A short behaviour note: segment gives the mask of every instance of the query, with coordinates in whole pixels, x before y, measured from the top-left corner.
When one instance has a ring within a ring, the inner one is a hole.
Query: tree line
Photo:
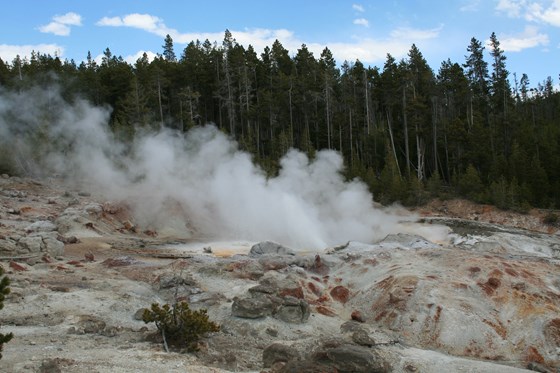
[[[398,60],[388,53],[382,67],[366,66],[358,60],[338,65],[328,47],[317,58],[304,44],[293,54],[277,40],[259,55],[252,46],[244,47],[226,29],[222,43],[192,41],[176,56],[171,36],[165,38],[161,54],[151,60],[145,54],[132,65],[106,48],[99,64],[89,54],[82,63],[33,52],[29,59],[17,57],[9,64],[0,59],[0,86],[13,89],[57,83],[67,101],[79,96],[97,105],[109,105],[112,109],[109,126],[124,141],[131,139],[136,131],[157,130],[165,127],[185,131],[194,126],[212,122],[238,142],[270,174],[277,172],[279,159],[289,148],[297,148],[312,157],[317,150],[332,149],[340,152],[345,159],[347,178],[359,177],[368,184],[376,200],[386,204],[397,200],[408,205],[423,203],[429,198],[462,196],[478,202],[491,203],[503,208],[526,210],[531,206],[549,208],[560,207],[560,94],[554,90],[551,77],[532,88],[527,74],[509,74],[506,65],[507,58],[495,34],[491,35],[487,46],[475,38],[470,39],[463,63],[444,60],[435,73],[414,43],[405,58]]]

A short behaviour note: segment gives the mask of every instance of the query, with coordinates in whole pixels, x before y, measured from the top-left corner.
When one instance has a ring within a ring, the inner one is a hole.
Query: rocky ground
[[[0,371],[13,372],[390,372],[514,372],[528,369],[552,373],[560,370],[560,237],[556,228],[542,223],[545,212],[536,210],[524,215],[506,212],[461,201],[435,201],[417,210],[426,225],[442,224],[450,227],[449,241],[434,243],[418,236],[404,234],[390,235],[378,243],[352,243],[318,252],[297,252],[273,243],[217,242],[181,238],[136,225],[126,205],[77,188],[64,187],[55,180],[36,181],[3,175],[0,181],[0,263],[13,283],[0,316],[0,333],[13,332],[14,338],[4,348]],[[187,301],[193,309],[207,308],[210,319],[219,323],[222,329],[203,338],[196,353],[165,352],[155,326],[141,321],[140,312],[154,302],[169,303],[177,299]]]

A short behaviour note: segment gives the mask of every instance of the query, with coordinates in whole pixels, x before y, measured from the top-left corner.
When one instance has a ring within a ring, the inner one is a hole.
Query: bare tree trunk
[[[364,74],[365,94],[365,98],[366,118],[366,134],[369,135],[370,133],[370,120],[369,99],[369,94],[366,69],[365,71],[364,69]]]
[[[416,130],[417,132],[416,136],[417,152],[417,156],[418,160],[417,165],[417,177],[420,182],[424,179],[424,144],[423,139],[419,137],[418,132],[418,126],[416,126]]]
[[[410,155],[409,144],[408,131],[407,110],[406,89],[406,85],[407,84],[403,85],[403,95],[402,99],[403,109],[403,119],[404,131],[405,149],[406,167],[407,175],[409,178],[410,174]]]
[[[353,146],[352,119],[352,109],[350,109],[349,112],[349,134],[350,154],[350,166],[354,165],[353,164],[353,159],[354,155]]]
[[[289,94],[289,105],[290,125],[290,135],[291,147],[294,147],[294,139],[293,120],[292,100],[292,88],[293,88],[292,84],[293,84],[291,80],[290,81],[290,88],[288,92]]]
[[[331,149],[331,135],[330,112],[330,103],[329,101],[330,97],[329,93],[329,89],[326,76],[325,77],[325,93],[326,109],[326,113],[327,133],[327,139],[328,149]]]
[[[342,154],[343,152],[342,135],[342,123],[339,123],[339,149],[338,149]]]
[[[415,129],[415,133],[417,153],[417,179],[420,181],[424,179],[424,157],[425,153],[424,148],[424,142],[419,133],[419,122],[417,113],[416,111],[414,117]],[[412,85],[413,91],[413,100],[416,101],[416,91],[414,85]]]
[[[161,92],[161,85],[160,83],[159,72],[157,77],[158,95],[158,100],[160,116],[160,129],[164,128],[163,127],[164,122],[163,115],[162,103]]]
[[[233,97],[231,79],[231,74],[229,66],[227,54],[224,59],[225,63],[225,70],[227,89],[227,94],[228,96],[227,101],[227,105],[229,124],[230,135],[235,137],[235,114],[233,106]]]
[[[389,112],[389,110],[387,110],[387,119],[388,127],[393,154],[395,161],[399,174],[399,178],[402,179],[402,176],[396,152],[392,128],[391,119]]]
[[[437,122],[438,106],[437,97],[432,97],[432,117],[433,133],[433,137],[434,165],[434,171],[437,172],[438,166],[437,140]]]
[[[470,118],[469,125],[469,129],[473,129],[472,128],[474,124],[474,120],[473,105],[473,97],[471,93],[469,104],[469,111],[470,109],[469,118]]]
[[[250,122],[249,118],[250,104],[250,97],[249,84],[247,71],[247,67],[245,66],[244,68],[245,86],[246,109],[247,117],[247,128],[249,134],[250,132]]]
[[[183,110],[183,103],[181,99],[179,101],[180,117],[181,131],[184,132],[184,127]]]

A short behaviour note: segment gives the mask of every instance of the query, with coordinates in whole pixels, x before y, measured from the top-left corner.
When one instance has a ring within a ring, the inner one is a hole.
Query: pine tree
[[[170,35],[168,34],[167,34],[164,41],[163,50],[163,57],[164,57],[166,61],[172,62],[176,62],[177,61],[176,56],[174,50],[173,41]]]
[[[511,120],[508,116],[512,100],[510,84],[508,79],[509,73],[506,68],[505,62],[506,58],[504,51],[500,48],[500,44],[494,31],[490,37],[490,54],[492,58],[492,72],[490,82],[490,88],[492,111],[492,119],[493,125],[491,129],[495,131],[494,137],[500,140],[504,154],[508,156],[510,152],[511,148],[512,133]]]
[[[475,38],[472,38],[467,50],[470,54],[466,58],[466,62],[463,66],[471,88],[471,96],[469,108],[469,126],[474,126],[477,118],[481,118],[484,123],[487,124],[488,118],[487,108],[488,102],[488,65],[484,58],[483,53],[485,49],[480,41]]]

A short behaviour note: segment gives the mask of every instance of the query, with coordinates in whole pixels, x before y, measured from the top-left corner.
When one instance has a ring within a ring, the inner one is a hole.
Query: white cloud
[[[522,8],[526,6],[525,0],[499,0],[496,6],[496,11],[504,13],[509,17],[514,18],[519,18],[522,12]]]
[[[499,12],[505,13],[508,17],[515,18],[523,18],[528,21],[548,24],[556,27],[560,27],[560,0],[499,0],[496,9]]]
[[[42,54],[48,54],[52,56],[56,55],[62,57],[64,52],[64,48],[56,44],[47,44],[25,45],[14,45],[0,44],[0,58],[5,62],[11,63],[14,58],[18,55],[22,58],[29,57],[32,51],[38,52]]]
[[[518,35],[507,35],[501,36],[500,41],[500,45],[503,50],[509,52],[517,52],[521,51],[525,49],[532,48],[539,46],[545,46],[549,44],[549,38],[547,34],[539,33],[538,27],[531,26],[527,26],[524,31],[524,32]]]
[[[158,55],[152,51],[140,50],[135,53],[130,55],[122,56],[123,60],[132,65],[135,65],[138,59],[142,57],[145,52],[147,56],[147,57],[150,62],[154,60]],[[97,64],[101,64],[103,59],[106,56],[102,53],[100,54],[99,54],[93,58],[94,60]]]
[[[403,27],[395,29],[391,33],[391,37],[397,39],[407,39],[412,41],[432,39],[438,37],[440,32],[443,28],[443,25],[440,25],[439,27],[431,29],[416,29],[408,27]]]
[[[71,30],[70,26],[81,26],[82,24],[80,15],[73,12],[69,12],[63,15],[57,15],[53,17],[53,21],[46,25],[41,26],[38,28],[40,32],[47,33],[51,33],[55,35],[62,36],[66,36],[70,35]]]
[[[364,26],[365,27],[369,27],[369,21],[367,19],[363,18],[358,18],[353,21],[353,24],[358,25]]]
[[[121,17],[116,16],[118,17],[104,17],[97,22],[96,25],[101,26],[110,26],[114,27],[125,26],[121,18]]]
[[[560,0],[553,0],[552,4],[548,7],[544,8],[541,4],[535,3],[530,7],[529,15],[527,18],[538,20],[556,27],[560,27]]]
[[[78,14],[73,12],[69,12],[60,16],[58,15],[54,17],[53,16],[53,21],[59,23],[67,25],[79,26],[83,25],[82,24],[81,16]]]
[[[181,35],[178,31],[167,27],[159,17],[147,14],[132,13],[134,14],[129,14],[122,17],[104,17],[96,23],[99,26],[126,27],[130,27],[139,29],[164,37],[168,34],[172,36],[173,39],[180,39]]]
[[[51,23],[39,27],[39,31],[43,32],[44,33],[51,33],[55,35],[62,36],[68,36],[70,33],[70,27],[64,24],[59,23],[55,22],[51,22]]]
[[[300,40],[292,31],[285,29],[264,29],[260,28],[239,30],[230,30],[236,42],[246,47],[251,44],[258,53],[273,44],[275,40],[279,40],[286,49],[294,54],[304,44],[318,58],[325,47],[329,48],[338,62],[359,60],[366,63],[383,62],[388,52],[396,58],[405,56],[412,44],[422,40],[434,39],[438,36],[444,25],[428,30],[409,28],[402,28],[394,30],[387,39],[357,38],[348,43],[330,42],[319,43]],[[194,33],[182,33],[167,26],[161,18],[147,14],[131,14],[120,17],[102,18],[97,22],[97,26],[130,27],[140,29],[164,38],[168,33],[172,38],[175,44],[185,44],[197,40],[203,41],[207,39],[211,42],[216,42],[220,44],[224,37],[224,32]],[[124,60],[135,62],[142,52],[139,52],[133,56],[129,56]]]
[[[329,44],[328,48],[332,51],[337,62],[341,62],[345,60],[352,61],[358,59],[363,62],[368,62],[368,63],[384,61],[388,53],[397,58],[405,56],[412,44],[402,40],[387,40],[363,39],[353,43],[337,43]]]
[[[480,0],[467,0],[465,4],[459,8],[460,11],[465,12],[473,12],[478,10],[479,8]]]
[[[150,61],[154,60],[157,56],[157,54],[151,51],[147,51],[141,50],[137,52],[137,53],[123,57],[124,60],[130,64],[133,65],[137,62],[136,61],[142,57],[145,52],[149,61]],[[102,58],[104,54],[100,54],[96,59],[97,63],[101,63]]]
[[[364,7],[360,4],[354,4],[353,3],[352,8],[358,12],[364,13],[363,12],[365,11]]]

